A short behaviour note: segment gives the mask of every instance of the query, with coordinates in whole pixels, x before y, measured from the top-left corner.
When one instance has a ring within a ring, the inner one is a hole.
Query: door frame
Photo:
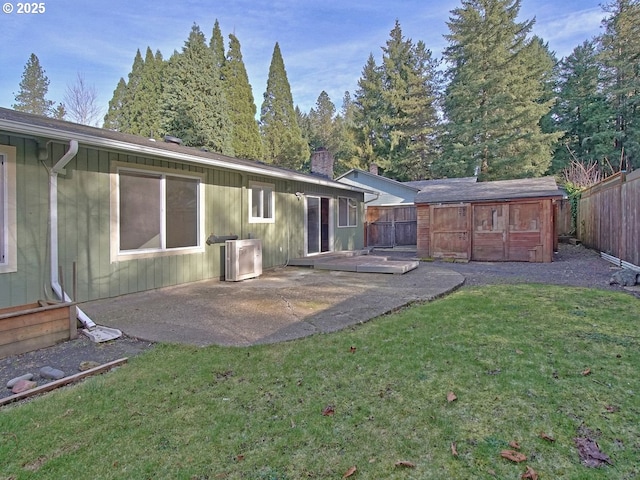
[[[313,256],[334,251],[335,236],[334,221],[334,198],[332,197],[320,194],[305,194],[304,215],[304,256]],[[318,199],[320,202],[320,215],[318,220],[320,228],[318,230],[320,251],[314,252],[309,252],[309,199]],[[323,232],[322,225],[326,225],[326,232],[325,246],[323,246]],[[326,224],[322,223],[324,218],[326,218]]]

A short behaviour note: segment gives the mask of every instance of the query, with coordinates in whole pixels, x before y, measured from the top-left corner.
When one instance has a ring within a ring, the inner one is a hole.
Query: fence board
[[[620,173],[606,179],[583,192],[579,203],[578,220],[578,237],[584,245],[636,265],[640,265],[640,170],[630,174]]]

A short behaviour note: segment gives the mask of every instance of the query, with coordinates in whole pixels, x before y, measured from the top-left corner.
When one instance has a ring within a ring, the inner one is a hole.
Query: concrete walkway
[[[299,267],[285,267],[267,271],[258,278],[240,282],[204,281],[86,303],[80,306],[96,323],[120,329],[126,335],[153,342],[181,343],[202,346],[214,344],[240,346],[285,341],[319,333],[334,332],[349,326],[365,322],[414,302],[433,300],[461,286],[465,280],[462,275],[451,270],[421,262],[418,267],[402,275],[321,270]]]

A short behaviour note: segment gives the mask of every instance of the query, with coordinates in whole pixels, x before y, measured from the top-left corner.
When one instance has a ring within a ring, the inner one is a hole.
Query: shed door
[[[470,251],[469,246],[470,208],[470,204],[461,204],[457,205],[430,205],[430,248],[431,256],[438,258],[446,257],[451,258],[468,260]]]
[[[542,258],[538,258],[542,253],[542,234],[541,230],[542,222],[540,217],[541,213],[541,202],[530,202],[528,203],[515,203],[510,205],[509,226],[508,259],[511,261],[532,261],[532,251],[533,253],[533,261],[542,261]]]
[[[473,205],[473,237],[472,260],[481,261],[503,261],[507,260],[507,248],[508,204]]]

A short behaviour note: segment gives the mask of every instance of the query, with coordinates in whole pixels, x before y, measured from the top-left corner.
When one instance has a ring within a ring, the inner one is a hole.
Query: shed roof
[[[450,203],[484,201],[494,201],[546,197],[562,197],[562,193],[558,188],[554,176],[547,177],[472,183],[460,182],[437,184],[433,185],[418,193],[415,200],[416,204],[423,203]]]
[[[0,130],[37,139],[53,140],[65,143],[75,139],[82,146],[89,146],[109,150],[123,151],[138,155],[146,155],[184,163],[189,163],[232,170],[332,187],[338,189],[362,192],[367,191],[357,187],[322,177],[303,173],[251,160],[241,159],[178,144],[158,141],[139,136],[74,123],[26,113],[0,107]]]

